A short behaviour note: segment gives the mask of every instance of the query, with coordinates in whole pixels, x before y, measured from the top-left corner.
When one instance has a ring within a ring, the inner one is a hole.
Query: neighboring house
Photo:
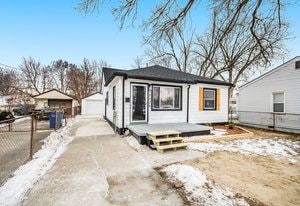
[[[52,89],[41,94],[34,96],[35,102],[35,109],[37,110],[54,109],[65,109],[66,113],[70,115],[74,115],[76,112],[79,105],[78,101],[73,97],[72,96],[59,91],[55,89]]]
[[[117,130],[120,134],[124,133],[128,126],[132,124],[176,123],[195,123],[200,124],[207,123],[228,122],[228,91],[231,84],[223,81],[216,80],[182,72],[156,65],[148,67],[130,70],[123,70],[107,68],[103,68],[103,77],[104,87],[102,91],[106,98],[105,105],[105,118],[109,121],[112,126],[116,126]]]
[[[32,98],[27,95],[25,95],[21,93],[16,93],[14,94],[7,95],[3,96],[0,96],[0,110],[8,110],[13,111],[13,109],[21,108],[22,106],[27,105],[28,108],[31,108],[34,104],[33,98]]]
[[[97,115],[103,117],[104,115],[105,105],[105,100],[103,96],[100,92],[89,95],[81,100],[81,114],[84,115]]]
[[[274,128],[277,130],[300,133],[300,56],[298,56],[279,66],[259,77],[240,87],[238,96],[239,102],[238,115],[239,113],[239,123],[267,128]]]
[[[231,121],[231,117],[233,119],[236,119],[238,115],[238,91],[236,90],[234,90],[232,95],[233,96],[229,98],[229,118]]]
[[[6,108],[8,105],[6,101],[6,96],[0,96],[0,112],[2,110],[6,110]]]

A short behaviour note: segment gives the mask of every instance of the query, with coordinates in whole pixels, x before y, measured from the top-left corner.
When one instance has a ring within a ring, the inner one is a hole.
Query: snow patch
[[[67,146],[72,140],[73,138],[69,136],[69,129],[76,120],[73,119],[68,121],[68,125],[61,129],[56,132],[52,132],[48,137],[44,139],[44,143],[41,149],[35,153],[32,160],[21,166],[14,172],[13,176],[6,181],[0,188],[0,205],[10,206],[13,205],[20,205],[22,201],[26,195],[30,190],[40,179],[48,170],[52,168],[57,159],[65,150]]]
[[[125,140],[129,145],[131,147],[135,150],[139,152],[143,151],[147,151],[149,149],[146,146],[142,145],[138,142],[134,136],[129,136],[124,138]]]
[[[243,198],[237,198],[235,193],[231,192],[228,188],[224,188],[219,186],[215,184],[210,180],[208,178],[203,172],[196,168],[187,165],[179,164],[172,164],[162,169],[162,172],[165,172],[168,180],[169,181],[176,186],[180,185],[183,187],[187,200],[193,205],[203,205],[212,206],[217,205],[221,206],[242,205],[249,205]]]
[[[29,117],[16,117],[16,119],[17,120],[13,121],[12,125],[14,123],[18,123],[22,122],[26,120],[30,120],[31,119],[30,115]],[[9,126],[8,125],[8,123],[2,123],[4,124],[0,124],[0,128],[3,127]]]
[[[218,137],[221,136],[226,135],[229,133],[224,129],[214,129],[216,130],[211,130],[211,134]]]
[[[265,156],[270,155],[277,157],[290,157],[298,155],[300,148],[300,141],[294,141],[279,139],[278,140],[274,139],[240,139],[242,140],[226,141],[222,141],[218,143],[214,142],[208,143],[189,143],[189,149],[194,150],[200,151],[206,153],[218,151],[238,152],[244,154],[252,154],[261,155]]]

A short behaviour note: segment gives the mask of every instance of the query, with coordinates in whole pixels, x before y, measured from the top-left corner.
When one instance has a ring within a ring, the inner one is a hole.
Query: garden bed
[[[215,124],[217,125],[213,125],[213,129],[211,131],[211,135],[206,135],[189,137],[185,139],[185,141],[190,142],[203,142],[222,141],[231,141],[236,139],[245,138],[249,138],[253,137],[253,132],[247,130],[239,126],[234,126],[231,130],[228,125],[220,124]]]
[[[222,130],[226,132],[228,136],[229,135],[238,134],[243,134],[248,132],[246,131],[240,127],[236,126],[232,127],[234,128],[229,128],[229,125],[219,124],[215,125],[213,127],[214,130],[220,130],[220,131]]]

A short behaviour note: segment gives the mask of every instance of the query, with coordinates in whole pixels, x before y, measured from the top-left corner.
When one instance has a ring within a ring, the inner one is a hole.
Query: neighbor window
[[[203,97],[204,101],[204,110],[215,110],[216,108],[216,90],[214,89],[204,89],[204,93]]]
[[[174,109],[178,110],[181,109],[181,87],[161,86],[153,86],[153,88],[152,93],[153,91],[152,98],[152,109],[155,110],[170,110]]]
[[[273,112],[284,112],[284,94],[283,92],[279,92],[277,93],[273,93]]]
[[[113,110],[115,110],[116,102],[116,88],[114,85],[113,90]]]

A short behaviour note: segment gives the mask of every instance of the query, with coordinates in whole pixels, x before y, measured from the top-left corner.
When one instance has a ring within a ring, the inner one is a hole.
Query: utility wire
[[[3,66],[14,70],[18,70],[19,72],[19,69],[15,67],[4,64],[0,62],[0,66]]]

